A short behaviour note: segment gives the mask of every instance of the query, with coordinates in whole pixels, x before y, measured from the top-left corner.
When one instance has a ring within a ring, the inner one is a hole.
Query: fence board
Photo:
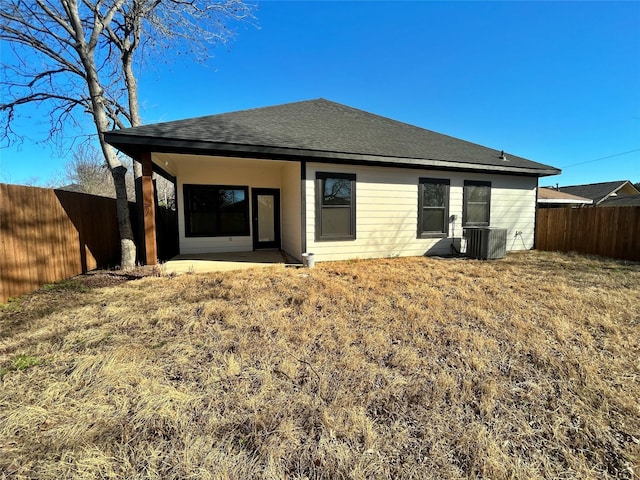
[[[106,268],[116,266],[120,259],[120,246],[115,199],[81,193],[5,184],[0,184],[0,302],[5,302],[8,298],[32,291],[47,283],[74,276],[96,268]],[[177,212],[162,208],[156,209],[158,229],[158,239],[162,239],[161,259],[167,259],[178,253],[177,234]],[[135,204],[130,203],[129,208],[132,218],[132,224],[136,225]]]
[[[623,206],[621,207],[574,208],[560,208],[538,209],[537,217],[536,247],[540,250],[567,252],[571,251],[633,261],[640,261],[640,206]]]
[[[15,261],[16,255],[13,244],[13,238],[7,235],[0,235],[0,258],[3,259],[6,266],[2,266],[7,269],[13,269],[13,264]],[[10,217],[9,202],[6,189],[0,185],[0,232],[2,232]],[[8,292],[9,285],[5,282],[0,282],[0,299],[8,298],[10,296]]]
[[[0,302],[5,302],[8,298],[31,291],[47,283],[73,276],[98,267],[115,266],[119,261],[120,247],[114,200],[80,193],[4,184],[0,184]]]

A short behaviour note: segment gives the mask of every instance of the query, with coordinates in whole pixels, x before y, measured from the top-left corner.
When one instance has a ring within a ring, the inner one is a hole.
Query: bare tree
[[[175,187],[174,183],[157,174],[154,174],[155,185],[156,189],[156,194],[158,201],[158,205],[161,207],[167,208],[171,210],[176,210],[175,191]]]
[[[104,160],[112,176],[116,194],[122,253],[121,266],[125,268],[135,265],[135,247],[127,203],[126,169],[112,147],[104,141],[104,132],[141,124],[137,84],[134,67],[159,56],[166,58],[166,52],[191,54],[195,61],[207,58],[212,45],[225,42],[232,37],[231,23],[251,17],[252,7],[241,0],[10,0],[2,0],[0,11],[0,38],[12,47],[15,59],[2,64],[2,112],[0,137],[9,143],[23,138],[13,128],[16,113],[25,104],[46,105],[50,122],[49,140],[58,141],[69,123],[79,125],[81,116],[88,114],[93,122]],[[141,167],[135,163],[136,177],[141,176]]]
[[[64,167],[63,182],[76,185],[84,192],[89,194],[114,197],[115,193],[113,178],[105,164],[102,153],[95,147],[91,144],[82,143],[77,146],[73,152],[71,159],[66,162]],[[133,175],[128,171],[125,178],[128,199],[135,199]],[[120,160],[129,171],[131,161],[125,158]]]
[[[64,172],[58,175],[57,179],[51,181],[52,188],[58,187],[63,184],[68,188],[88,194],[113,197],[115,193],[112,176],[105,164],[101,153],[93,144],[81,143],[75,149],[72,154],[72,158],[65,163]],[[158,206],[175,210],[175,184],[155,172],[153,176]],[[135,199],[135,188],[133,175],[131,169],[132,160],[125,157],[120,160],[127,167],[127,172],[125,181],[129,200]]]

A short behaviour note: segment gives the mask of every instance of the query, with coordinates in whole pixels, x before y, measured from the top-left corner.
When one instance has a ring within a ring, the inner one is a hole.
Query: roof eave
[[[107,132],[104,139],[116,148],[136,159],[142,151],[150,151],[168,153],[185,153],[247,157],[252,156],[259,158],[270,158],[277,157],[290,160],[313,159],[319,162],[329,162],[334,159],[357,164],[364,164],[419,168],[420,167],[433,167],[452,170],[469,170],[481,172],[487,172],[508,173],[541,177],[560,174],[561,170],[552,167],[546,168],[536,168],[516,167],[508,165],[485,165],[466,162],[455,162],[446,160],[393,157],[365,154],[360,154],[254,145],[248,145],[190,140],[123,135],[116,132]]]

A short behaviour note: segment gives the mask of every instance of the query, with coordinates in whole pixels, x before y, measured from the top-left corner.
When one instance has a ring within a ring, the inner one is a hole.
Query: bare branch
[[[70,25],[65,21],[61,13],[53,10],[44,2],[41,0],[36,0],[37,4],[47,16],[45,17],[52,20],[65,30],[68,35],[72,38],[74,38],[74,32]],[[35,14],[33,16],[37,18],[40,17],[32,10],[30,11]]]
[[[17,112],[24,104],[48,105],[49,139],[53,141],[63,135],[68,125],[79,125],[79,118],[87,114],[91,116],[104,160],[111,172],[117,192],[119,221],[123,243],[123,266],[133,262],[132,249],[128,245],[132,236],[128,218],[127,195],[124,183],[124,166],[111,147],[104,140],[104,133],[111,129],[120,129],[141,124],[139,111],[137,78],[133,70],[148,58],[163,56],[168,49],[181,53],[187,53],[200,60],[210,56],[210,47],[228,42],[233,36],[232,24],[250,18],[253,7],[240,0],[3,0],[0,16],[0,39],[11,45],[15,58],[2,64],[3,102],[0,106],[0,140],[7,142],[20,136],[11,128]]]
[[[84,73],[77,64],[73,62],[69,59],[65,58],[44,41],[40,40],[33,35],[30,35],[28,30],[18,30],[6,25],[0,24],[0,39],[15,44],[19,44],[34,50],[40,53],[51,60],[59,64],[71,73],[84,77]],[[2,18],[1,13],[0,18]]]
[[[51,92],[37,92],[27,96],[15,99],[8,103],[0,104],[0,111],[5,110],[12,109],[19,105],[30,103],[36,103],[51,100],[58,100],[74,104],[74,106],[82,104],[84,99],[80,99],[68,97],[61,95],[52,94]]]
[[[26,85],[31,88],[40,80],[46,78],[50,80],[52,79],[50,78],[57,74],[66,72],[66,69],[59,69],[55,70],[47,71],[39,73],[33,77],[33,79]]]
[[[108,117],[112,120],[113,124],[113,129],[117,129],[128,128],[123,121],[119,117],[124,116],[130,123],[130,117],[128,113],[124,107],[118,103],[112,101],[105,104],[105,109],[106,107]]]

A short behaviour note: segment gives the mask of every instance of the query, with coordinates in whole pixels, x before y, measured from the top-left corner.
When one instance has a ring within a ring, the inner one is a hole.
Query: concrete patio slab
[[[277,267],[283,267],[287,265],[301,265],[285,253],[278,250],[258,250],[260,251],[244,252],[216,253],[204,254],[187,254],[179,255],[161,265],[162,273],[169,274],[201,273],[238,270],[254,268]]]

